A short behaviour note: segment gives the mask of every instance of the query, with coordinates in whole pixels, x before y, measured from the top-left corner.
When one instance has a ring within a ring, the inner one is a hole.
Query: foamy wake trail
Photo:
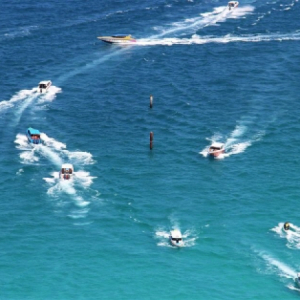
[[[173,247],[169,241],[170,231],[167,231],[163,229],[157,229],[155,233],[155,239],[159,240],[158,241],[157,245],[163,247]],[[186,231],[182,233],[182,234],[184,245],[183,247],[191,247],[195,245],[195,242],[198,237],[197,236],[193,230],[186,230]],[[174,227],[173,229],[177,229],[180,230],[180,229],[176,227],[177,228]]]
[[[284,231],[286,230],[283,230],[284,223],[282,222],[278,224],[278,225],[271,229],[272,231],[276,232],[279,236],[281,238],[285,238],[287,241],[287,247],[293,249],[300,249],[300,228],[295,225],[291,223],[289,223],[290,225],[290,230]]]
[[[226,19],[231,18],[239,18],[244,16],[250,13],[255,9],[251,6],[239,7],[233,10],[228,10],[227,6],[221,6],[216,8],[212,12],[202,13],[199,17],[191,18],[187,19],[180,22],[176,22],[171,24],[171,28],[167,29],[162,29],[162,32],[151,37],[150,39],[163,37],[167,35],[172,34],[179,32],[186,34],[194,33],[198,30],[207,26],[211,26],[217,24],[217,23],[226,21]]]
[[[220,43],[218,44],[227,43],[241,42],[250,43],[262,42],[279,41],[300,41],[300,32],[295,32],[291,33],[282,34],[278,33],[268,34],[246,35],[236,36],[229,34],[222,37],[202,36],[195,34],[190,38],[174,38],[152,39],[151,38],[145,39],[140,39],[134,44],[140,46],[163,45],[184,45],[199,44],[199,45],[211,43]]]
[[[86,207],[90,204],[90,202],[85,200],[82,196],[80,196],[76,190],[75,186],[75,181],[71,180],[66,181],[60,180],[59,179],[59,172],[55,172],[51,174],[55,179],[54,181],[50,180],[48,179],[50,178],[44,178],[44,179],[47,183],[51,184],[56,183],[48,189],[47,194],[56,198],[61,198],[62,193],[63,194],[67,194],[76,206],[81,208]],[[86,209],[84,210],[85,214],[89,211]],[[79,212],[77,211],[76,211],[78,216]],[[82,214],[81,217],[85,217]],[[83,210],[80,211],[83,212]]]
[[[94,161],[92,157],[92,154],[87,152],[73,151],[73,152],[66,150],[65,149],[64,153],[68,158],[69,159],[75,162],[80,162],[80,163],[85,165],[94,164]]]
[[[14,141],[16,145],[16,148],[22,151],[20,154],[20,159],[23,164],[30,164],[37,163],[39,160],[39,156],[37,155],[36,148],[31,146],[28,142],[27,137],[23,134],[17,134],[15,141]]]
[[[290,267],[284,263],[274,258],[268,254],[260,252],[259,255],[264,259],[268,266],[273,272],[277,273],[278,276],[287,278],[292,279],[294,279],[296,276],[297,272]]]
[[[40,95],[38,102],[38,104],[41,104],[47,102],[51,102],[56,98],[57,94],[62,92],[62,89],[58,87],[52,85],[48,90],[47,93],[41,94]]]
[[[20,102],[23,101],[27,100],[27,104],[29,101],[29,103],[37,96],[36,93],[36,88],[34,88],[30,90],[22,90],[20,91],[9,100],[5,100],[0,102],[0,112],[6,109],[13,107]],[[19,108],[18,113],[22,112],[22,108],[24,105],[24,104]]]
[[[57,141],[53,138],[48,137],[45,133],[41,133],[41,138],[45,145],[56,150],[61,150],[66,148],[66,144],[62,143],[58,141]]]

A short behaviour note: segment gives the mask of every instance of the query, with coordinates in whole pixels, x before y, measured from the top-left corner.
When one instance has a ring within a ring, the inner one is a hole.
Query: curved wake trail
[[[5,111],[6,109],[14,107],[19,103],[23,101],[29,100],[27,99],[31,100],[38,95],[36,95],[37,90],[38,89],[34,88],[30,90],[22,90],[20,91],[9,100],[4,100],[0,102],[0,112]]]
[[[173,33],[182,32],[185,34],[189,34],[208,26],[213,26],[220,22],[224,22],[230,18],[239,18],[244,16],[250,13],[255,9],[251,6],[240,7],[242,8],[237,8],[233,10],[228,10],[228,6],[221,6],[216,8],[211,12],[203,13],[198,17],[187,19],[183,21],[171,24],[172,27],[169,29],[162,29],[161,33],[151,36],[149,39],[164,37],[165,36]]]
[[[61,84],[64,82],[77,75],[87,71],[93,68],[94,68],[100,64],[105,62],[115,56],[119,55],[121,52],[127,50],[125,49],[120,49],[120,48],[110,53],[103,56],[102,57],[91,62],[86,64],[85,66],[78,68],[72,71],[66,73],[60,76],[56,81],[57,82],[60,84]]]
[[[12,108],[16,108],[13,113],[14,113],[15,117],[11,122],[15,127],[19,122],[22,116],[25,109],[38,99],[39,99],[39,103],[42,103],[46,101],[53,101],[56,97],[57,93],[61,93],[61,89],[57,87],[53,86],[51,86],[48,92],[44,94],[39,94],[37,88],[33,88],[30,90],[22,90],[20,91],[9,100],[5,100],[0,102],[0,113],[8,109]]]

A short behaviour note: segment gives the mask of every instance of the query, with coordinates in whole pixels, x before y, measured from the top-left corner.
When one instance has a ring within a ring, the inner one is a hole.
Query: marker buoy
[[[150,132],[150,150],[152,150],[153,146],[153,132]]]
[[[150,108],[152,108],[153,104],[153,97],[154,96],[150,95]]]

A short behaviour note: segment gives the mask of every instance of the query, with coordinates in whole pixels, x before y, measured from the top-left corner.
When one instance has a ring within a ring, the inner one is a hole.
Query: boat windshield
[[[172,238],[172,241],[174,241],[178,242],[182,240],[182,238]]]
[[[39,84],[39,88],[46,88],[46,84]]]

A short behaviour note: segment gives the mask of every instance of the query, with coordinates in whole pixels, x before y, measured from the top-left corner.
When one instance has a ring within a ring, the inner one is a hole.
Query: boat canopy
[[[34,129],[30,127],[29,129],[28,127],[28,133],[31,135],[40,135],[40,131],[36,129]]]
[[[171,236],[172,240],[181,240],[182,238],[181,232],[178,230],[175,230],[171,231]]]
[[[222,149],[224,145],[223,143],[216,142],[212,143],[212,145],[210,147],[210,148],[215,149]]]
[[[47,81],[41,81],[39,84],[39,88],[47,88],[47,85],[48,87],[51,83],[51,81],[49,80],[45,80]]]
[[[124,38],[131,35],[126,34],[115,34],[117,35],[112,35],[112,37],[117,38]]]

